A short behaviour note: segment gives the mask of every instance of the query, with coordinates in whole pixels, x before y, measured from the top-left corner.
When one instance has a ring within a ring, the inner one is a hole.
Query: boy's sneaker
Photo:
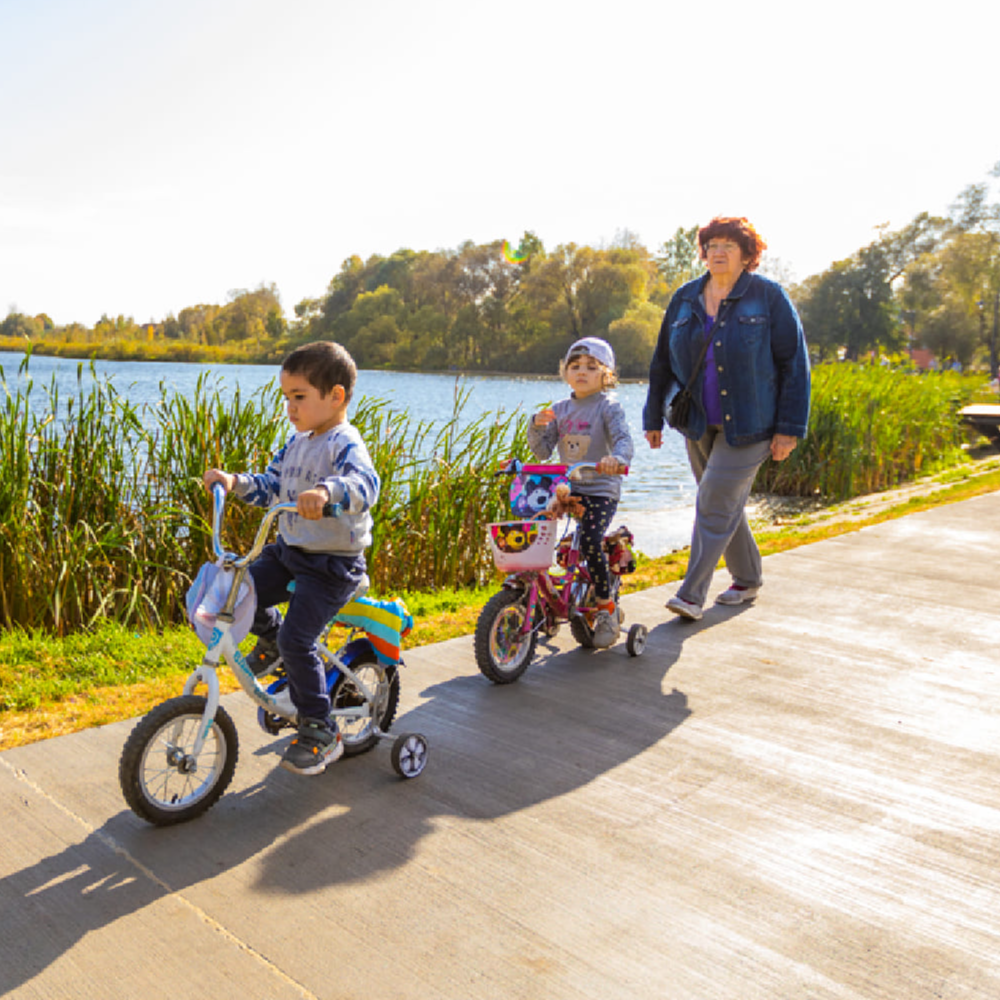
[[[620,624],[618,607],[611,612],[603,609],[598,610],[595,617],[593,636],[593,644],[595,648],[607,648],[614,644],[620,636]]]
[[[737,605],[751,601],[758,595],[759,587],[750,587],[737,584],[733,584],[725,591],[718,595],[716,602],[723,605]]]
[[[284,753],[279,766],[298,774],[309,775],[321,773],[329,763],[336,761],[342,755],[344,750],[341,736],[338,730],[322,720],[306,719],[299,724],[298,733]]]
[[[703,610],[701,606],[675,595],[666,602],[666,608],[670,611],[684,618],[695,621],[701,620],[703,616]]]
[[[248,664],[257,678],[265,677],[272,672],[273,665],[281,658],[276,641],[270,639],[258,638],[254,648],[247,657]]]

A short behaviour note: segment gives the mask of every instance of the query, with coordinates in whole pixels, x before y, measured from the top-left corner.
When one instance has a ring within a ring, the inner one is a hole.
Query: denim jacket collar
[[[711,276],[708,271],[698,279],[692,281],[685,286],[685,297],[696,302],[700,298]],[[745,293],[750,283],[752,276],[751,272],[744,270],[726,297],[726,299],[739,299]]]
[[[707,271],[700,279],[696,279],[687,285],[684,296],[691,304],[692,309],[703,323],[705,318],[702,296],[711,274]],[[752,277],[751,272],[744,270],[726,297],[723,302],[738,300],[743,296],[749,286]]]

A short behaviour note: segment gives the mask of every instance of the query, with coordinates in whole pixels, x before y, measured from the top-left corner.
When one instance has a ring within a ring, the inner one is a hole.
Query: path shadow
[[[405,865],[440,817],[487,822],[570,793],[632,759],[668,736],[691,715],[685,694],[665,682],[690,631],[669,623],[652,630],[644,656],[628,658],[623,643],[609,651],[591,652],[540,645],[538,659],[517,684],[497,687],[478,674],[455,677],[419,692],[424,702],[395,721],[392,733],[423,732],[430,744],[430,763],[421,778],[402,782],[390,768],[388,742],[360,757],[341,760],[321,777],[306,780],[274,767],[251,784],[228,793],[204,816],[176,827],[152,828],[124,808],[80,841],[0,879],[0,996],[31,980],[91,932],[252,860],[260,870],[251,888],[258,893],[308,893],[322,887],[361,880]],[[240,761],[272,756],[284,739],[248,747],[245,739]],[[406,671],[404,685],[420,679],[415,669]]]
[[[27,983],[90,934],[196,885],[236,868],[330,805],[330,784],[309,782],[276,768],[260,781],[227,794],[203,817],[175,827],[155,828],[143,822],[126,809],[109,818],[102,826],[62,849],[0,879],[0,997]],[[21,806],[31,808],[31,794],[25,792]],[[55,832],[41,831],[46,836],[59,837],[57,822]],[[109,772],[108,781],[117,783],[117,776]],[[6,813],[9,803],[0,803]]]
[[[265,857],[254,887],[262,892],[307,893],[323,886],[364,879],[407,863],[422,839],[443,816],[488,822],[572,793],[631,760],[666,738],[691,715],[686,694],[665,682],[689,632],[670,625],[652,630],[644,655],[633,659],[626,654],[623,643],[609,651],[566,650],[539,643],[539,657],[517,683],[497,687],[478,674],[452,678],[420,692],[428,701],[407,714],[395,729],[422,731],[430,741],[430,764],[420,780],[386,788],[386,792],[351,801],[349,811],[331,816],[289,837]],[[322,866],[305,869],[300,861],[320,841],[328,852]],[[363,829],[365,850],[358,851],[357,833]]]

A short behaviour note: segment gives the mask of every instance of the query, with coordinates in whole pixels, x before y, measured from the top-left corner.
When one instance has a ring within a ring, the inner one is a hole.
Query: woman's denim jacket
[[[730,446],[739,446],[770,439],[776,434],[805,437],[810,409],[810,364],[801,322],[787,294],[776,282],[745,271],[720,306],[711,334],[721,399],[725,439]],[[665,421],[665,407],[674,390],[685,386],[702,348],[706,315],[700,295],[709,277],[708,273],[682,286],[671,299],[664,318],[650,368],[648,396],[643,413],[643,430],[662,431]],[[707,421],[703,403],[704,367],[691,390],[694,402],[686,436],[697,441],[707,430]]]

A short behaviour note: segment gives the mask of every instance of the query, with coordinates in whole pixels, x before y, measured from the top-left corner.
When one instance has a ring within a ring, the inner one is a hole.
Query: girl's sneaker
[[[595,648],[607,648],[614,644],[620,636],[620,620],[619,611],[616,607],[611,611],[601,608],[596,614],[594,627],[593,642]]]
[[[280,763],[281,767],[294,773],[309,775],[321,773],[329,763],[336,761],[342,755],[344,750],[341,736],[338,730],[322,720],[314,719],[304,719],[299,725],[297,735],[286,750]]]

